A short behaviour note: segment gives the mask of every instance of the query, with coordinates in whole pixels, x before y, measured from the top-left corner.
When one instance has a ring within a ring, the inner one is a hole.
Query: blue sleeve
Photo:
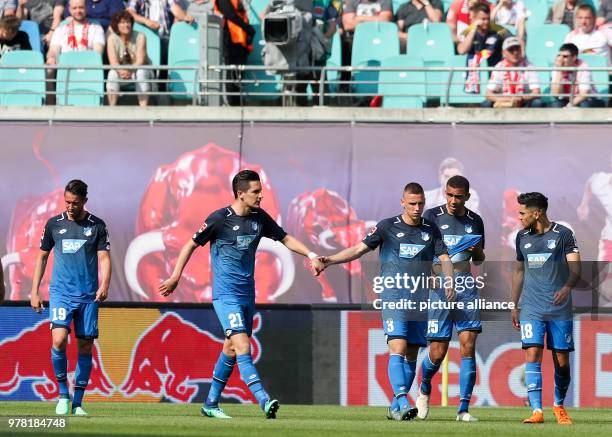
[[[484,224],[481,217],[479,215],[478,218],[478,225],[479,225],[482,237],[482,238],[480,243],[483,250],[485,247],[485,231]]]
[[[215,238],[218,231],[222,227],[223,223],[224,217],[216,212],[207,217],[207,218],[201,227],[194,233],[193,237],[193,241],[198,245],[203,246],[210,241]]]
[[[433,231],[432,231],[434,243],[434,253],[436,257],[438,257],[443,254],[448,254],[448,250],[446,245],[443,240],[441,233],[438,227],[435,223],[432,223]]]
[[[263,231],[262,235],[265,237],[270,238],[276,241],[281,241],[285,238],[287,234],[282,227],[280,227],[265,211],[261,210],[260,211],[263,215]]]
[[[384,234],[386,230],[386,226],[383,220],[377,224],[377,225],[370,229],[370,230],[366,236],[362,241],[368,247],[373,250],[380,246],[384,240]]]
[[[574,235],[569,229],[563,232],[561,236],[561,247],[565,255],[572,253],[579,253],[579,249]]]
[[[44,228],[43,233],[41,237],[40,249],[44,251],[51,251],[55,244],[55,242],[53,238],[51,229],[50,220],[48,220]]]
[[[428,221],[435,223],[436,223],[435,217],[436,219],[436,217],[433,211],[433,209],[428,209],[423,213],[422,218],[423,218]]]
[[[97,251],[110,251],[110,240],[109,235],[106,224],[103,222],[98,225],[99,229],[98,228]]]
[[[516,250],[516,260],[519,261],[523,262],[524,260],[523,254],[522,253],[520,249],[520,238],[521,232],[520,230],[517,234],[515,242]]]

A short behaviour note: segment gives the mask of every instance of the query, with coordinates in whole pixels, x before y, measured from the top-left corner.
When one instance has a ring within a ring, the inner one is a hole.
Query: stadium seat
[[[152,65],[161,65],[161,42],[158,34],[149,28],[139,23],[134,23],[133,30],[144,34],[146,38],[146,46],[147,54],[150,60]]]
[[[392,10],[394,15],[396,15],[401,5],[410,1],[412,0],[392,0]]]
[[[531,29],[527,34],[526,47],[526,55],[528,59],[542,58],[546,58],[551,65],[554,60],[559,48],[563,43],[566,36],[570,30],[568,26],[564,24],[545,24]]]
[[[331,54],[326,63],[327,67],[342,67],[342,43],[339,32],[336,32],[333,37],[332,40]],[[336,81],[340,79],[340,72],[332,70],[326,73],[326,79],[329,81]],[[328,85],[329,90],[332,92],[336,92],[338,88],[338,83],[333,83]]]
[[[444,98],[446,105],[459,105],[478,104],[485,99],[487,82],[488,82],[488,73],[484,70],[480,72],[480,92],[477,94],[465,92],[465,82],[467,75],[467,71],[456,71],[452,73],[448,99]],[[448,67],[465,68],[467,65],[467,55],[455,55],[449,60]]]
[[[546,0],[522,0],[525,6],[526,14],[526,32],[528,33],[539,26],[544,25],[550,6]]]
[[[199,26],[194,23],[193,25],[182,22],[178,22],[172,26],[170,35],[168,53],[168,67],[198,67],[200,64],[200,37]],[[168,74],[170,82],[169,89],[172,98],[178,100],[192,100],[196,91],[195,86],[197,68],[189,70],[174,70],[170,69]]]
[[[411,26],[408,30],[407,53],[409,56],[422,58],[424,62],[425,67],[442,67],[446,66],[448,61],[454,56],[455,50],[449,26],[445,23],[428,23],[427,25],[421,24]],[[434,99],[438,98],[444,94],[445,90],[445,82],[448,76],[446,72],[431,71],[426,73],[427,85],[427,94]]]
[[[551,70],[546,71],[537,71],[540,87],[540,92],[543,96],[541,99],[543,103],[548,104],[552,101],[552,97],[546,95],[552,91],[550,86],[552,75]],[[547,56],[535,56],[527,60],[536,67],[548,68],[552,68],[554,62]]]
[[[352,49],[351,67],[377,67],[381,65],[381,61],[386,58],[399,55],[399,42],[398,29],[396,23],[386,22],[365,22],[358,25],[355,30]],[[377,85],[379,74],[377,71],[359,71],[353,73],[353,81],[363,81],[372,83],[353,83],[353,91],[356,93],[376,95],[378,87]]]
[[[37,51],[42,53],[41,35],[38,23],[34,21],[28,20],[21,21],[19,30],[23,31],[28,34],[30,44],[33,51]]]
[[[94,51],[75,51],[63,53],[59,56],[57,73],[56,100],[58,105],[91,106],[101,106],[104,96],[104,71],[102,67],[102,58],[100,54]],[[100,66],[100,69],[66,68],[69,66]]]
[[[608,86],[609,79],[607,71],[602,70],[602,71],[591,71],[592,83],[599,94],[608,94],[609,87]],[[578,57],[587,63],[589,67],[609,67],[605,58],[599,55],[591,54],[583,54]],[[601,98],[607,103],[609,98],[603,97]]]
[[[246,82],[243,87],[244,92],[248,94],[247,101],[268,101],[278,99],[278,94],[281,88],[278,75],[269,75],[263,70],[254,71],[252,70],[244,73],[244,79]],[[249,23],[255,28],[255,35],[253,41],[253,50],[249,55],[247,61],[247,65],[256,66],[263,66],[263,62],[262,51],[265,45],[261,28],[261,22],[260,15],[268,4],[268,0],[253,0],[250,4],[248,10]]]
[[[39,51],[20,51],[7,51],[0,59],[0,65],[4,67],[14,65],[20,67],[10,68],[4,68],[0,69],[0,105],[5,106],[41,106],[45,97],[45,72],[43,54]],[[26,68],[22,66],[39,66],[42,68]]]
[[[382,71],[379,76],[378,92],[383,98],[383,108],[422,108],[426,100],[425,74],[423,70],[424,65],[422,59],[404,55],[398,55],[382,60],[381,65],[383,67],[395,68],[399,67],[412,68],[420,68],[422,71]]]

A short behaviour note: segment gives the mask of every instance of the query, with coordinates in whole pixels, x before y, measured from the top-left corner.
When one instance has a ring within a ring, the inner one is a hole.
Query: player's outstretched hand
[[[565,303],[571,291],[571,289],[564,287],[555,293],[553,300],[553,305],[560,305]]]
[[[176,288],[178,284],[178,280],[176,280],[172,278],[168,278],[168,279],[164,281],[159,285],[158,290],[162,296],[166,297],[173,293],[173,292]]]
[[[311,264],[312,272],[314,276],[318,276],[321,272],[322,273],[325,268],[325,265],[322,260],[323,257],[318,257],[320,258],[315,258],[311,260]]]
[[[513,327],[517,330],[520,330],[520,323],[519,318],[518,309],[515,308],[511,310],[511,315]]]
[[[98,292],[97,290],[96,294],[95,302],[102,302],[107,299],[108,295],[108,290],[106,289],[98,289]]]
[[[30,303],[33,310],[34,311],[38,313],[41,313],[44,309],[43,301],[42,301],[37,293],[32,293],[30,297]]]

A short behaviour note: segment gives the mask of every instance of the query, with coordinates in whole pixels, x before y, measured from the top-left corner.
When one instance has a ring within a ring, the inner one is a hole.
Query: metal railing
[[[133,88],[124,88],[135,82],[131,80],[116,80],[122,89],[119,94],[126,96],[146,95],[155,97],[163,102],[183,103],[216,105],[229,103],[255,105],[281,104],[285,106],[299,105],[365,106],[375,96],[421,99],[426,106],[449,106],[456,100],[473,100],[462,104],[478,106],[478,100],[485,100],[487,81],[480,83],[480,93],[466,93],[464,89],[465,76],[471,72],[483,72],[486,77],[496,68],[483,67],[476,70],[466,67],[324,67],[301,68],[289,71],[277,71],[269,75],[265,66],[223,65],[210,66],[206,69],[199,66],[120,66],[123,70],[135,71],[140,69],[153,71],[153,79],[146,81],[152,86],[149,92],[138,92]],[[13,70],[19,72],[43,70],[45,86],[43,100],[48,104],[54,100],[64,100],[59,104],[66,104],[72,96],[99,96],[101,105],[106,94],[107,73],[111,66],[71,65],[42,66],[38,65],[0,65],[0,70]],[[573,99],[578,74],[573,74],[569,94],[553,94],[550,90],[550,79],[552,71],[568,71],[576,73],[576,68],[515,67],[508,71],[531,71],[537,74],[540,87],[540,98],[550,100],[557,98]],[[1,95],[41,95],[43,91],[25,85],[40,85],[40,73],[38,79],[20,78],[18,74],[12,74],[9,79],[0,80],[0,104],[4,104]],[[590,82],[591,87],[600,91],[586,96],[604,99],[610,98],[610,81],[607,67],[591,67],[586,70],[605,78]],[[79,77],[83,72],[104,70],[104,79]],[[397,81],[386,77],[381,81],[379,75],[384,72],[397,72]],[[410,76],[418,73],[425,73],[425,80],[415,80]],[[378,87],[382,84],[386,90],[381,94]],[[517,97],[532,95],[517,93]],[[519,85],[518,81],[509,85]]]

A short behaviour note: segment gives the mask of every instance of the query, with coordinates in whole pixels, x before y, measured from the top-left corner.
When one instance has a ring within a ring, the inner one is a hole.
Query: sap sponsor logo
[[[552,250],[553,249],[556,247],[556,240],[548,240],[547,243],[547,248]]]
[[[421,232],[421,237],[423,241],[428,241],[430,238],[430,234],[426,232]]]
[[[240,250],[244,250],[248,249],[249,245],[254,241],[257,236],[255,235],[244,235],[240,236],[237,236],[237,249]]]
[[[65,228],[60,230],[57,232],[61,235],[62,235],[67,232],[67,228],[66,230]]]
[[[410,244],[400,244],[399,253],[399,257],[404,258],[412,258],[418,254],[425,246],[424,245]]]
[[[449,225],[447,224],[443,225],[440,227],[440,229],[445,230],[449,228]]]
[[[528,243],[524,245],[524,248],[527,249],[531,247],[532,246],[531,243]]]
[[[444,235],[443,238],[444,243],[450,248],[451,247],[455,246],[460,241],[462,237],[458,235]]]
[[[534,254],[528,254],[527,259],[528,257],[528,268],[533,269],[542,268],[543,266],[550,257],[552,253],[538,253]]]
[[[78,252],[81,247],[87,242],[87,240],[75,239],[64,239],[66,240],[62,240],[62,253],[71,254]]]
[[[90,227],[86,227],[85,229],[84,227],[83,233],[86,237],[90,237],[92,234],[92,228]]]

